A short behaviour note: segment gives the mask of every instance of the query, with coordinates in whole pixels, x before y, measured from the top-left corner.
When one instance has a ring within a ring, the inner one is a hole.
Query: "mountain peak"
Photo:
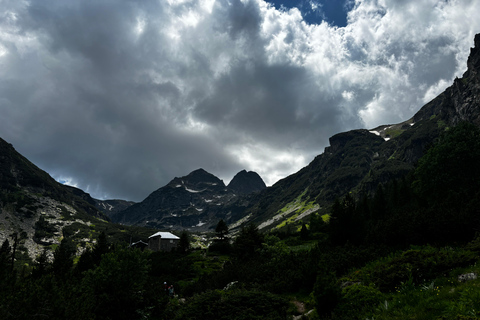
[[[193,171],[186,176],[185,176],[181,178],[178,178],[182,180],[184,184],[195,186],[204,185],[214,185],[225,186],[224,182],[220,179],[214,175],[201,168],[198,169]]]
[[[260,191],[266,188],[265,184],[261,177],[255,172],[251,171],[247,172],[246,170],[243,170],[237,173],[229,184],[228,188],[239,194],[246,194],[254,192]]]
[[[453,84],[442,93],[424,106],[415,114],[414,119],[415,123],[422,120],[427,120],[437,116],[449,125],[455,125],[461,122],[465,121],[480,125],[480,38],[480,34],[476,34],[474,41],[475,47],[471,49],[467,62],[467,71],[463,74],[462,78],[456,78]]]

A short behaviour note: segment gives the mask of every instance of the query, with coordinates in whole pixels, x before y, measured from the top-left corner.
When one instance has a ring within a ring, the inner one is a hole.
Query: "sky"
[[[405,121],[466,71],[466,62],[475,34],[480,32],[480,0],[308,0],[267,2],[263,0],[41,0],[0,0],[0,137],[12,144],[19,152],[58,181],[78,187],[99,199],[120,199],[140,201],[173,179],[202,168],[228,183],[240,170],[256,171],[269,186],[307,165],[329,145],[329,137],[339,132]]]

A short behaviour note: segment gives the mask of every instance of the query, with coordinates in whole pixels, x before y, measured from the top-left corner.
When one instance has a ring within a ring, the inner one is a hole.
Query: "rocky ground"
[[[10,205],[0,208],[0,242],[2,243],[8,238],[11,245],[13,244],[12,233],[8,230],[19,230],[18,235],[19,243],[16,249],[34,259],[42,252],[44,247],[50,247],[51,250],[53,245],[58,245],[63,237],[62,228],[76,222],[89,225],[91,223],[75,218],[77,213],[75,209],[64,203],[52,199],[48,197],[40,196],[32,194],[28,194],[35,202],[29,209],[23,208],[16,210],[14,206]],[[55,229],[51,236],[35,240],[35,224],[42,217],[50,226]],[[48,249],[48,256],[53,257],[53,251]],[[80,254],[85,248],[78,248]],[[81,239],[86,242],[90,242],[90,239]]]

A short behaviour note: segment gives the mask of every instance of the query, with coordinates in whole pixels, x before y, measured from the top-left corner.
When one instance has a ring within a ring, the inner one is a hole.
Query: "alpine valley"
[[[149,228],[165,230],[188,230],[193,233],[213,231],[219,220],[224,220],[233,232],[252,222],[263,232],[272,231],[299,230],[303,223],[308,223],[313,213],[321,216],[329,213],[335,199],[351,194],[358,199],[362,196],[375,194],[378,186],[403,179],[415,169],[419,160],[444,132],[460,123],[467,122],[480,127],[480,35],[476,35],[468,61],[468,70],[440,95],[424,106],[411,118],[401,123],[384,125],[369,130],[361,129],[336,134],[330,138],[330,145],[307,166],[267,188],[260,176],[254,172],[240,171],[227,186],[212,174],[202,169],[198,169],[183,177],[175,178],[168,184],[151,193],[146,199],[139,203],[117,200],[98,200],[79,189],[60,184],[17,152],[8,142],[0,139],[0,242],[14,234],[18,234],[20,253],[34,259],[44,247],[50,248],[67,235],[74,236],[80,249],[93,240],[101,229],[123,230],[125,240],[138,240],[152,232]]]
[[[16,151],[12,145],[0,138],[0,319],[229,319],[326,319],[330,320],[381,319],[467,320],[480,318],[480,165],[480,34],[476,34],[464,75],[409,119],[401,123],[339,133],[330,138],[330,145],[306,167],[267,188],[256,172],[240,171],[228,185],[202,168],[175,178],[139,203],[117,200],[96,200],[80,189],[60,184]],[[145,242],[154,234],[147,250]]]

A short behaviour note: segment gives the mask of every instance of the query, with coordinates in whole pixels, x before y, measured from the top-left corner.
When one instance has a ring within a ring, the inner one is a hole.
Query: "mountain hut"
[[[145,242],[141,240],[138,241],[130,244],[131,249],[132,248],[139,248],[142,252],[147,246],[148,248],[148,243]]]
[[[149,237],[148,246],[149,249],[153,251],[161,251],[168,252],[172,251],[172,249],[176,248],[179,242],[180,238],[177,236],[169,232],[157,232]]]

